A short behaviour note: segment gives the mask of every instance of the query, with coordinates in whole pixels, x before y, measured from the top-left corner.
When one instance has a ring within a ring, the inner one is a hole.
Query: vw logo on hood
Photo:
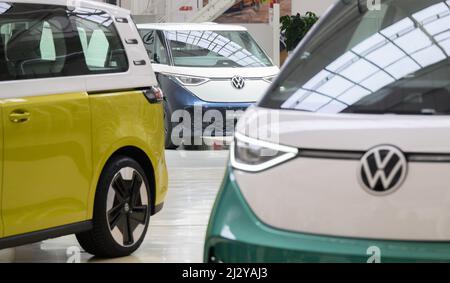
[[[239,76],[234,76],[231,80],[233,87],[237,89],[243,89],[245,86],[245,79],[243,77]]]
[[[393,146],[385,145],[376,147],[367,152],[361,159],[360,178],[361,183],[365,190],[372,194],[379,195],[384,195],[392,193],[398,189],[402,185],[406,178],[408,169],[408,163],[405,156],[402,151]]]

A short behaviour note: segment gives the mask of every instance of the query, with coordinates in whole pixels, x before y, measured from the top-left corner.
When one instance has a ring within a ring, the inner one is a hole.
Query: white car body
[[[448,18],[450,11],[447,2],[429,1],[384,1],[380,11],[360,11],[356,5],[339,3],[305,40],[260,104],[247,112],[237,126],[236,147],[232,151],[232,163],[234,177],[248,204],[259,219],[271,227],[306,234],[349,238],[406,241],[450,241],[450,128],[448,78],[448,64],[450,49],[446,36],[450,29]],[[283,156],[256,166],[250,162],[240,162],[237,155],[240,154],[249,160],[256,159],[256,154],[241,154],[246,151],[242,144],[251,144],[247,147],[256,152],[255,147],[272,148],[285,147]],[[348,18],[341,23],[336,34],[331,34],[335,23],[331,18],[342,19],[345,12]],[[381,149],[386,150],[384,157],[369,154]],[[366,188],[365,178],[372,182],[373,188]],[[375,191],[375,185],[379,183],[385,191]],[[390,158],[399,152],[399,161]]]
[[[286,230],[313,234],[357,238],[426,241],[446,241],[450,239],[450,190],[446,184],[450,181],[450,163],[410,162],[406,181],[398,191],[387,196],[374,196],[363,190],[357,176],[361,163],[359,159],[329,158],[325,154],[330,150],[344,152],[365,152],[378,145],[394,145],[407,153],[419,152],[447,160],[450,156],[441,153],[450,152],[450,118],[436,117],[407,117],[371,115],[325,115],[282,110],[271,110],[256,108],[249,112],[263,122],[268,115],[279,115],[279,124],[262,124],[260,128],[269,127],[275,130],[271,136],[280,138],[273,143],[299,148],[300,154],[308,149],[313,149],[319,154],[324,152],[324,157],[298,158],[262,172],[252,173],[236,170],[235,176],[243,194],[256,215],[266,223],[274,227]],[[237,132],[245,134],[245,124],[238,124]]]

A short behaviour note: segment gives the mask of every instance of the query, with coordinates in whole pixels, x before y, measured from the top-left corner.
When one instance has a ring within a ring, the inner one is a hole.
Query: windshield
[[[166,31],[165,33],[172,55],[175,66],[188,67],[263,67],[272,66],[271,62],[249,33],[245,31]]]
[[[450,69],[448,57],[450,53],[450,1],[422,0],[381,1],[380,9],[368,10],[364,1],[358,6],[355,0],[348,4],[339,3],[328,17],[318,27],[307,42],[302,45],[269,92],[259,105],[263,107],[289,109],[312,112],[329,113],[403,114],[444,115],[450,114]]]

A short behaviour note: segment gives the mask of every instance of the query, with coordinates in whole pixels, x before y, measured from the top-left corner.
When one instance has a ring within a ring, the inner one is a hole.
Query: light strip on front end
[[[300,151],[296,148],[290,147],[272,143],[251,138],[243,135],[239,133],[235,133],[235,138],[243,142],[259,146],[265,148],[282,152],[285,152],[285,154],[268,161],[261,164],[255,165],[246,164],[238,162],[235,157],[235,141],[231,145],[230,154],[230,158],[231,166],[236,169],[249,172],[260,172],[289,160],[297,156]]]

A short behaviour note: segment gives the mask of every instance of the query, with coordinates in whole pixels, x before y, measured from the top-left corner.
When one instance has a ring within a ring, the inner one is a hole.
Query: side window
[[[67,8],[63,6],[25,3],[13,3],[0,1],[0,81],[35,79],[53,77],[75,76],[87,74],[87,70],[79,38],[73,31],[73,26],[70,20]]]
[[[91,74],[124,72],[128,70],[129,64],[121,39],[114,25],[113,19],[104,11],[83,8],[69,9],[65,6],[6,2],[0,1],[0,81],[86,75]]]
[[[70,63],[66,42],[63,29],[70,23],[66,15],[62,13],[63,9],[58,9],[53,6],[45,6],[45,8],[35,12],[32,16],[26,13],[32,10],[33,5],[27,4],[10,4],[10,6],[15,5],[14,12],[10,13],[6,10],[0,17],[0,80],[15,80],[62,76],[73,74],[65,68],[66,64]]]
[[[123,72],[127,71],[129,66],[125,50],[119,35],[115,27],[112,19],[108,14],[103,11],[83,8],[79,8],[71,12],[71,17],[75,22],[85,57],[88,70],[92,73],[106,73]]]
[[[151,62],[154,62],[155,47],[156,31],[152,30],[141,30],[139,31],[144,43],[144,45],[151,60]]]
[[[168,64],[168,60],[167,53],[165,46],[163,43],[161,36],[161,34],[157,34],[155,42],[155,62],[161,64]]]
[[[168,64],[168,59],[167,52],[160,35],[158,31],[152,30],[141,30],[140,33],[144,43],[146,49],[150,59],[152,63],[163,64]]]

